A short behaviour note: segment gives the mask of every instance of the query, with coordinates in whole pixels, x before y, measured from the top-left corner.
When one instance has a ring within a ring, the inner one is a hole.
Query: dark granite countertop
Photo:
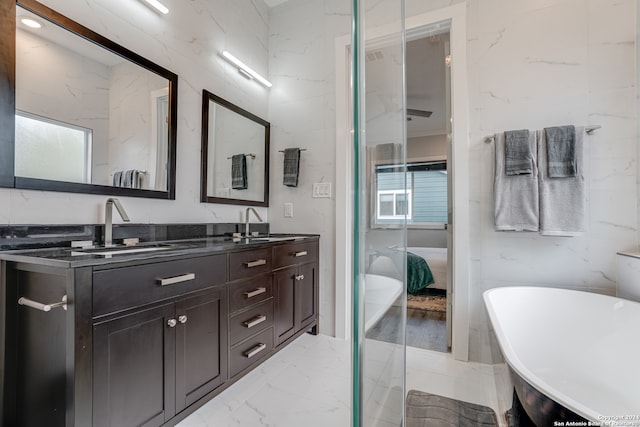
[[[270,245],[270,246],[302,241],[318,239],[319,235],[289,234],[271,234],[254,237],[250,239],[243,238],[235,239],[226,236],[147,242],[132,246],[119,245],[115,247],[107,248],[84,249],[67,247],[58,247],[38,249],[13,250],[0,252],[0,260],[35,264],[53,267],[70,268],[107,265],[142,260],[169,258],[181,256],[205,255],[232,250],[239,250]]]

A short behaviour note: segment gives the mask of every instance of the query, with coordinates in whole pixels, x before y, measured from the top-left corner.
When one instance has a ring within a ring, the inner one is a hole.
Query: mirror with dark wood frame
[[[269,207],[269,151],[270,123],[204,89],[202,109],[202,152],[201,179],[201,202]]]
[[[0,122],[4,131],[0,141],[0,186],[27,189],[170,199],[175,199],[177,96],[177,75],[34,0],[0,0],[0,19],[4,30],[0,44],[0,105]]]

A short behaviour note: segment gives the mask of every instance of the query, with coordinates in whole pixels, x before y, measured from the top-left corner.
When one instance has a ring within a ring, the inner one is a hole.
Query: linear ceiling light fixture
[[[160,12],[166,15],[169,11],[169,9],[157,0],[145,0],[146,2],[147,3]]]
[[[246,77],[257,80],[258,81],[265,86],[269,88],[272,87],[272,83],[267,80],[231,54],[227,51],[223,51],[222,54],[223,57],[238,68],[238,71]]]

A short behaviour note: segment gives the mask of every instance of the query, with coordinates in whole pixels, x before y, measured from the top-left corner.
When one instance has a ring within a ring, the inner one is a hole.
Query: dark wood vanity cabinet
[[[68,311],[57,308],[44,312],[28,307],[7,304],[7,325],[16,324],[6,330],[6,342],[18,350],[5,356],[4,405],[2,419],[5,425],[27,427],[44,425],[86,427],[172,426],[308,329],[317,334],[318,316],[318,238],[311,238],[293,243],[279,243],[238,250],[160,258],[72,267],[41,265],[21,258],[2,261],[6,301],[16,301],[21,296],[49,302],[59,300],[64,293],[68,295]]]

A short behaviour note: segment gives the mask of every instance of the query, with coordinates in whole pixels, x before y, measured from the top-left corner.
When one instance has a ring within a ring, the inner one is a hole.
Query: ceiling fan
[[[432,111],[415,109],[407,108],[406,113],[407,111],[407,120],[410,121],[414,118],[412,116],[429,118],[433,113]]]

